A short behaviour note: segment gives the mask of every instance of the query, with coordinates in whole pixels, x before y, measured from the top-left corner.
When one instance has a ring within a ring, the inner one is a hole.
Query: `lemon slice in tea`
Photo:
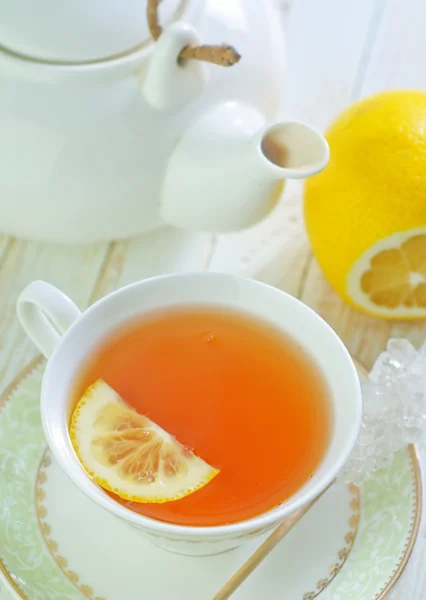
[[[75,451],[84,469],[98,485],[125,500],[142,503],[162,503],[180,499],[203,487],[215,477],[219,472],[178,442],[175,438],[145,416],[138,413],[130,406],[103,380],[98,380],[88,388],[74,410],[70,427],[70,438]]]

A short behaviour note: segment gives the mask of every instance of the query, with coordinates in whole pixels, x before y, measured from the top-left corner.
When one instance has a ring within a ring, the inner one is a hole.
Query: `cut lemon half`
[[[145,416],[138,413],[130,406],[107,384],[101,379],[88,388],[74,410],[70,427],[70,438],[75,451],[84,469],[97,484],[125,500],[142,503],[162,503],[180,499],[203,487],[215,477],[219,472],[178,442],[175,438]]]
[[[407,231],[397,233],[381,240],[366,251],[355,263],[348,277],[348,294],[354,303],[372,315],[387,318],[398,318],[405,319],[426,317],[426,228],[418,228]]]

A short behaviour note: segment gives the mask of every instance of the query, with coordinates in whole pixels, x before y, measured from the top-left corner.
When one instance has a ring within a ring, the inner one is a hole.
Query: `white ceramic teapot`
[[[306,124],[292,122],[276,123],[283,92],[283,34],[276,0],[163,0],[161,18],[165,28],[155,44],[150,37],[146,21],[146,0],[128,0],[125,11],[117,0],[55,0],[39,0],[34,5],[26,0],[15,0],[0,9],[0,228],[10,234],[41,240],[72,243],[129,237],[168,224],[198,231],[230,232],[254,224],[269,212],[279,196],[279,182],[286,178],[304,178],[322,169],[328,160],[328,146],[322,136]],[[200,43],[230,42],[243,57],[237,65],[229,69],[194,60],[176,61],[183,47]]]

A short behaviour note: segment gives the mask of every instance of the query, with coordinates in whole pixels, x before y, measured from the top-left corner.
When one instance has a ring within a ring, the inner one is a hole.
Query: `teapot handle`
[[[150,106],[158,110],[178,110],[182,108],[202,92],[207,81],[208,71],[203,63],[207,62],[226,67],[232,66],[239,62],[241,56],[233,47],[226,44],[216,45],[201,45],[197,30],[187,23],[177,21],[163,30],[158,21],[158,6],[161,0],[148,0],[147,11],[147,19],[151,35],[156,42],[152,54],[146,77],[143,86],[143,92],[145,99]]]
[[[178,61],[178,56],[184,47],[194,44],[198,44],[199,40],[196,30],[188,24],[181,22],[176,22],[163,31],[153,49],[145,79],[142,86],[142,93],[147,103],[153,108],[160,111],[180,110],[194,98],[201,94],[208,80],[208,72],[206,66],[198,61],[190,61],[181,65]]]
[[[238,62],[241,57],[237,51],[233,47],[228,44],[214,45],[202,45],[189,43],[183,47],[177,57],[177,61],[180,62],[187,60],[198,60],[208,62],[226,67],[232,66]],[[158,12],[158,7],[161,0],[148,0],[147,9],[147,16],[148,26],[152,37],[156,41],[161,35],[163,30],[159,23]]]
[[[51,355],[58,344],[63,333],[81,316],[81,312],[70,298],[57,288],[50,284],[43,281],[33,281],[21,293],[17,302],[17,315],[26,333],[47,359]]]

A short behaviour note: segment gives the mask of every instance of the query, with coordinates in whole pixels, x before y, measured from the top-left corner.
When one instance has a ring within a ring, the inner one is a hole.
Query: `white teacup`
[[[360,387],[357,373],[349,354],[338,337],[322,318],[298,300],[277,289],[258,282],[226,274],[198,273],[162,276],[137,282],[110,294],[96,303],[82,314],[70,299],[50,284],[39,281],[31,283],[19,296],[17,308],[19,318],[28,335],[49,360],[44,374],[41,397],[41,411],[43,427],[50,448],[61,467],[79,489],[96,503],[147,535],[157,544],[172,551],[197,555],[218,553],[239,545],[251,537],[263,533],[277,524],[294,511],[311,501],[327,487],[339,473],[350,455],[359,431],[362,407]],[[85,361],[108,334],[134,317],[162,307],[191,304],[204,305],[219,305],[241,309],[270,322],[293,337],[313,358],[328,384],[331,396],[334,418],[333,431],[326,454],[313,476],[293,495],[277,507],[253,518],[229,525],[200,527],[183,526],[158,521],[132,511],[115,501],[91,480],[81,467],[71,445],[68,430],[71,407],[70,402],[71,388]]]

